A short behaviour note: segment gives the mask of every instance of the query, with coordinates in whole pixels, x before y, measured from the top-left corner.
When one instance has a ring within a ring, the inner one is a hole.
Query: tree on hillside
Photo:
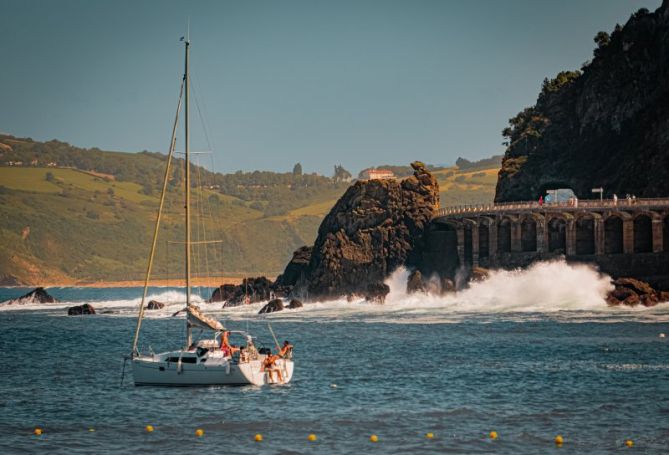
[[[610,37],[608,33],[603,31],[599,31],[594,37],[594,41],[597,45],[600,50],[602,48],[609,44],[610,40]]]
[[[303,172],[301,163],[297,162],[295,165],[292,172],[294,176],[301,176]]]
[[[334,172],[333,179],[335,183],[350,181],[352,177],[352,174],[348,171],[341,165],[335,165],[334,168]]]

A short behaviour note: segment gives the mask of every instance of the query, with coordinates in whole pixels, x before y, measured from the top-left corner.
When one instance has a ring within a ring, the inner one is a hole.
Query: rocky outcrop
[[[409,275],[407,283],[407,293],[424,292],[426,291],[426,287],[421,273],[419,270],[415,270]]]
[[[283,301],[280,299],[274,299],[269,302],[261,308],[258,314],[264,314],[271,313],[279,311],[282,311],[284,308]]]
[[[526,109],[510,120],[510,127],[503,131],[509,142],[498,178],[495,201],[537,200],[548,188],[572,188],[579,198],[592,198],[591,188],[603,186],[606,196],[632,194],[638,197],[657,197],[669,195],[669,179],[665,178],[669,165],[669,37],[669,0],[664,0],[661,7],[652,14],[643,9],[634,14],[623,28],[617,26],[610,36],[598,36],[594,59],[580,71],[560,73],[555,79],[545,81],[535,106]]]
[[[267,277],[259,277],[244,279],[240,285],[225,284],[214,290],[209,302],[225,302],[225,306],[235,306],[247,303],[254,303],[266,301],[278,294],[275,290],[276,286]]]
[[[303,307],[303,303],[300,301],[296,299],[292,299],[287,307],[289,309],[294,309],[301,308]]]
[[[275,285],[289,287],[295,286],[300,279],[304,279],[305,275],[307,274],[313,248],[309,246],[303,246],[294,252],[291,260],[287,265],[284,271],[275,281]]]
[[[402,181],[388,180],[359,181],[350,187],[323,220],[307,267],[300,266],[300,277],[294,284],[301,292],[306,290],[311,299],[325,299],[354,294],[363,296],[369,300],[382,301],[390,289],[382,282],[398,267],[415,263],[418,259],[423,233],[439,203],[439,189],[437,181],[420,162],[413,162],[414,174]],[[296,266],[290,270],[298,270]]]
[[[615,289],[610,292],[607,297],[607,303],[612,306],[622,305],[633,306],[642,305],[647,307],[654,306],[661,302],[669,302],[669,292],[658,291],[652,288],[648,283],[631,278],[619,278],[613,281]]]
[[[146,307],[147,310],[159,310],[164,308],[165,304],[161,302],[154,300],[150,300],[152,301],[149,301]]]
[[[382,282],[375,282],[368,285],[365,291],[365,300],[369,302],[377,303],[381,304],[385,302],[385,297],[389,294],[390,290],[389,286]]]
[[[97,314],[93,306],[89,304],[84,304],[82,305],[75,306],[67,308],[67,314],[71,316],[72,315],[90,315]]]
[[[44,287],[38,287],[32,291],[16,299],[10,300],[3,303],[8,304],[24,304],[47,303],[56,303],[59,301],[45,291]]]

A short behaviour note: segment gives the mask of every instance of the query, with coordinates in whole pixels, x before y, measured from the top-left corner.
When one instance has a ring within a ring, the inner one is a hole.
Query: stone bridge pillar
[[[491,264],[496,264],[497,257],[498,251],[498,243],[497,218],[496,217],[492,218],[489,224],[489,259],[491,262]]]
[[[594,230],[595,252],[596,255],[603,255],[605,252],[605,229],[604,220],[598,216],[594,216]]]
[[[479,267],[479,250],[480,252],[479,243],[479,227],[478,222],[474,221],[472,227],[472,267]]]
[[[464,225],[459,222],[456,229],[457,237],[457,251],[459,266],[461,267],[465,265],[464,246],[465,240],[464,229]]]
[[[511,252],[513,253],[522,252],[522,232],[521,223],[518,217],[510,221],[510,225],[511,233]]]
[[[655,253],[661,253],[664,249],[663,240],[663,219],[658,217],[653,217],[652,222],[652,251]]]
[[[627,218],[623,220],[623,254],[632,254],[634,251],[634,222],[632,218]]]
[[[541,219],[536,219],[536,247],[537,253],[542,254],[546,252],[546,224],[545,217],[542,216]]]
[[[574,219],[571,217],[566,220],[566,234],[565,238],[566,242],[566,256],[572,256],[576,254],[576,224]]]

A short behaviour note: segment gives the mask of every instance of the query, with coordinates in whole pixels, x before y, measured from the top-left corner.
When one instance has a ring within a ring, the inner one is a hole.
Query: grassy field
[[[141,185],[131,182],[120,182],[73,169],[18,167],[0,167],[0,283],[17,282],[36,285],[42,282],[73,281],[115,281],[140,279],[144,271],[159,199],[157,194],[143,194]],[[239,276],[260,275],[276,276],[280,273],[296,248],[313,243],[320,223],[344,190],[335,188],[305,200],[304,205],[280,216],[263,216],[264,206],[251,208],[253,201],[246,201],[210,190],[194,191],[192,195],[192,210],[194,221],[193,240],[221,240],[219,244],[193,247],[194,275]],[[168,194],[156,259],[155,278],[169,278],[182,274],[183,253],[183,193],[178,189]],[[491,202],[494,194],[497,169],[462,172],[454,168],[435,172],[440,184],[442,206]],[[47,182],[46,172],[51,172],[53,178]]]

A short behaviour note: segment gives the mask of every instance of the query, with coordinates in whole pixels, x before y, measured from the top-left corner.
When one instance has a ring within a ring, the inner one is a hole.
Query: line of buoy
[[[554,437],[554,442],[556,446],[561,447],[564,443],[564,437],[559,434]],[[37,426],[33,431],[34,436],[41,436],[45,430]],[[198,427],[195,431],[195,437],[204,437],[204,430]],[[491,431],[487,436],[492,440],[496,440],[499,436],[496,431]],[[635,445],[633,439],[626,439],[624,442],[625,446],[631,448]],[[317,441],[317,437],[313,432],[307,436],[307,440],[311,442]],[[379,442],[379,438],[376,434],[372,434],[369,438],[370,442],[375,443]],[[254,435],[254,440],[257,442],[263,442],[263,435],[259,433]],[[155,428],[151,425],[146,425],[144,429],[148,433],[154,432]],[[429,432],[425,434],[425,439],[432,439],[436,436],[431,432]],[[90,432],[96,432],[95,428],[91,427],[87,429]]]

